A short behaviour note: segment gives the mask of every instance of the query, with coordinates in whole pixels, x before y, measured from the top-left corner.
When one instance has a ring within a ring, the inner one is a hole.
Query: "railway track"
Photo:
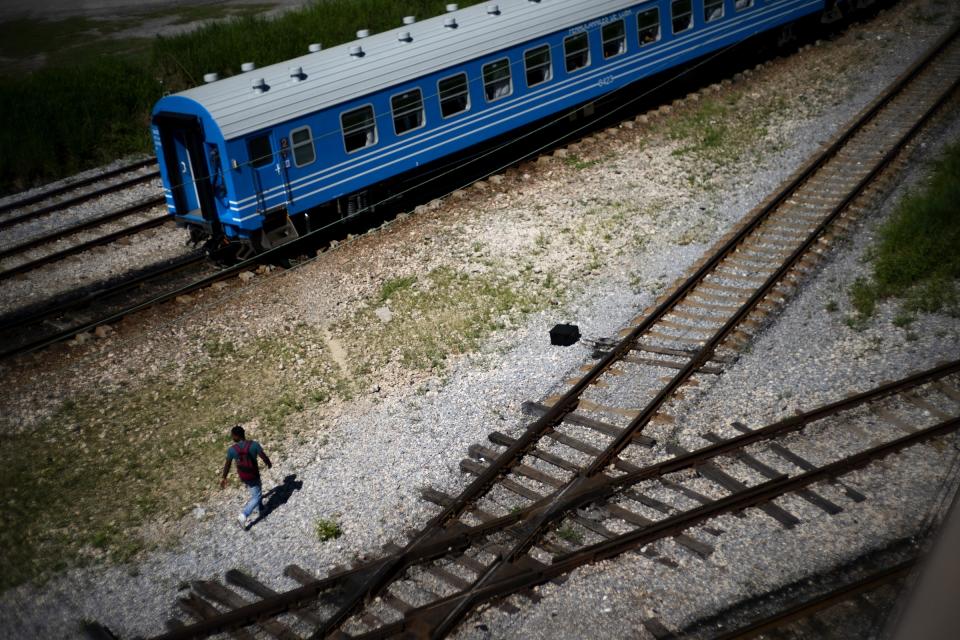
[[[158,265],[153,265],[106,282],[72,292],[35,306],[24,308],[0,317],[0,360],[43,348],[85,332],[93,330],[100,325],[115,322],[130,314],[207,286],[232,275],[250,265],[243,264],[223,269],[213,267],[202,252],[194,252]]]
[[[0,281],[31,271],[66,258],[160,226],[170,221],[170,215],[163,213],[147,217],[139,215],[163,205],[163,196],[144,199],[131,205],[33,236],[29,239],[7,247],[0,249],[0,263],[8,260],[15,263],[0,270]],[[46,245],[50,245],[85,232],[108,225],[113,225],[119,221],[137,215],[138,219],[131,225],[89,238],[78,238],[73,244],[50,251],[38,256],[28,255]]]
[[[163,194],[150,196],[108,211],[98,211],[92,208],[67,212],[72,208],[113,193],[119,192],[158,178],[158,170],[150,168],[156,161],[151,158],[128,163],[109,171],[0,205],[0,230],[4,230],[5,241],[0,247],[0,281],[19,275],[83,252],[160,226],[170,218],[159,211],[150,211],[165,205]]]
[[[128,163],[114,169],[27,196],[0,204],[0,230],[24,221],[53,213],[88,201],[159,177],[159,170],[142,171],[156,163],[155,157]],[[94,186],[105,182],[104,186]],[[136,175],[123,177],[132,173]]]
[[[899,589],[917,564],[917,557],[873,573],[863,578],[842,585],[830,591],[791,606],[736,629],[716,636],[715,640],[748,640],[777,630],[796,629],[799,637],[804,637],[803,629],[805,624],[817,628],[816,616],[842,604],[849,603],[856,607],[867,607],[868,618],[876,617],[875,607],[864,598],[865,595],[882,590],[891,591],[893,597],[886,600],[895,600]]]
[[[242,594],[216,582],[198,582],[179,604],[196,622],[170,621],[165,639],[202,637],[225,631],[236,637],[388,637],[405,633],[418,637],[444,637],[478,605],[493,602],[509,610],[515,606],[504,598],[549,581],[580,567],[634,549],[666,565],[674,561],[646,545],[670,537],[695,556],[710,555],[709,536],[721,533],[705,524],[715,516],[755,507],[788,528],[799,519],[772,501],[792,491],[828,515],[846,507],[840,503],[866,499],[852,485],[826,483],[900,450],[951,433],[960,426],[960,397],[956,377],[960,362],[948,365],[764,428],[728,438],[708,433],[714,444],[692,452],[663,446],[643,430],[670,420],[668,407],[694,378],[719,374],[816,261],[817,252],[833,225],[865,202],[886,167],[956,89],[960,68],[960,53],[955,30],[902,76],[705,258],[685,280],[634,323],[618,343],[609,343],[564,394],[527,405],[538,416],[518,438],[494,432],[491,446],[476,444],[460,467],[475,478],[457,497],[429,491],[424,495],[441,510],[401,547],[388,547],[382,558],[320,580],[295,566],[286,574],[303,586],[280,593],[234,570],[226,581],[250,593]],[[777,466],[745,448],[780,438],[869,403],[895,430],[921,423],[923,428],[831,461],[814,463],[778,442],[768,444]],[[764,479],[750,484],[725,470],[716,458],[729,455]],[[684,484],[684,474],[694,470],[725,495],[718,500]],[[904,420],[910,406],[921,406],[937,423]],[[658,496],[662,488],[698,505],[689,509]],[[890,401],[897,394],[897,406],[870,404]]]

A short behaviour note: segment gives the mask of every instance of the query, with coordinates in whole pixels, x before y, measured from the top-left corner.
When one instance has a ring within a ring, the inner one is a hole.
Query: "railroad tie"
[[[906,400],[915,406],[923,410],[933,416],[943,420],[954,417],[953,415],[944,411],[916,393],[916,392],[905,395]]]
[[[679,370],[685,367],[686,363],[655,359],[644,358],[637,356],[625,356],[622,361],[630,362],[635,364],[674,369]],[[724,372],[721,368],[708,365],[703,365],[697,369],[697,373],[719,375]]]
[[[943,380],[939,380],[932,385],[940,391],[940,392],[949,397],[956,402],[960,403],[960,391]]]
[[[186,628],[188,626],[184,622],[176,618],[170,618],[165,621],[165,628],[169,631],[178,631]]]
[[[453,497],[447,494],[429,487],[427,487],[421,490],[421,494],[424,499],[432,503],[445,508],[452,504],[454,501]],[[489,522],[497,519],[496,516],[475,505],[471,505],[467,507],[467,511],[481,522]]]
[[[85,637],[89,640],[116,640],[117,636],[110,631],[107,627],[96,622],[90,621],[85,621],[81,623],[81,628]],[[184,624],[178,620],[174,621],[182,625]]]
[[[217,603],[230,609],[237,609],[252,603],[230,589],[214,581],[194,581],[190,584],[196,593],[206,599]],[[271,636],[280,640],[299,640],[300,636],[294,632],[286,625],[275,619],[268,619],[256,623]]]
[[[294,564],[285,566],[283,574],[304,586],[317,581],[316,577],[298,565]],[[364,624],[371,627],[375,627],[384,623],[381,619],[368,611],[364,610],[361,619]]]
[[[657,640],[673,640],[678,637],[666,627],[656,618],[651,617],[642,619],[642,623],[648,632]]]
[[[622,520],[631,524],[643,527],[648,526],[655,521],[615,504],[609,504],[598,507],[608,513],[610,517]],[[572,473],[578,473],[583,469],[578,465],[554,454],[535,449],[528,454]],[[676,537],[677,542],[697,554],[704,557],[713,552],[712,547],[684,534]],[[494,432],[489,437],[492,442],[507,447],[512,446],[516,440],[502,433]]]
[[[697,473],[723,487],[733,493],[744,491],[748,486],[722,470],[715,463],[708,462],[695,466]],[[790,528],[800,523],[799,519],[774,503],[758,504],[759,509],[782,524],[785,528]],[[668,452],[673,456],[687,455],[689,451],[677,445],[667,445]]]
[[[669,516],[674,515],[679,511],[670,505],[640,492],[635,489],[630,489],[622,492],[622,495],[647,507]],[[594,446],[558,431],[553,431],[546,436],[566,446],[595,457],[601,454],[602,450]],[[637,466],[618,458],[614,458],[614,466],[618,469],[627,473],[639,470]],[[718,536],[722,533],[722,530],[711,527],[703,527],[703,530]],[[709,503],[709,499],[699,494],[694,494],[701,497],[704,503]]]
[[[769,479],[775,479],[781,476],[781,473],[744,451],[739,451],[734,455],[741,462]],[[829,514],[834,515],[841,512],[842,508],[825,498],[808,489],[802,489],[796,492],[798,496]],[[714,444],[722,443],[726,440],[715,433],[709,432],[701,437]]]
[[[468,580],[450,572],[443,568],[432,563],[428,563],[417,566],[444,583],[459,591],[467,589],[473,583]],[[505,601],[500,601],[494,605],[500,610],[512,615],[519,612],[519,608]],[[388,553],[395,554],[401,552],[402,548],[394,543],[389,543],[383,547]],[[485,567],[480,563],[481,571],[475,572],[479,574]]]
[[[422,489],[423,498],[445,508],[454,502],[454,498],[448,494],[431,488]],[[484,573],[487,568],[482,562],[464,554],[455,557],[453,562],[478,575]],[[488,522],[498,519],[493,515],[475,506],[467,508],[482,522]],[[538,602],[542,598],[537,594],[529,589],[517,593],[534,602]],[[488,553],[495,556],[501,553],[496,549],[488,549]],[[551,580],[555,583],[562,583],[567,578]],[[508,528],[507,533],[513,535],[514,531]]]
[[[430,501],[440,506],[447,507],[455,501],[453,497],[440,491],[428,488],[423,490],[424,497]],[[486,570],[486,566],[476,560],[465,555],[457,556],[457,562],[475,573],[480,574]],[[475,506],[467,508],[484,523],[496,520],[498,517]],[[539,601],[540,596],[528,590],[520,594],[535,602]],[[518,537],[513,529],[507,529],[506,533],[514,538]],[[499,550],[487,550],[492,555],[499,555]],[[557,583],[564,582],[566,578],[551,580]],[[540,544],[544,549],[548,549],[549,543]]]
[[[541,494],[509,478],[500,478],[499,485],[510,491],[535,502],[546,498],[546,494]],[[569,514],[569,519],[608,539],[616,538],[617,535],[596,523],[576,514]],[[563,486],[562,482],[525,465],[517,465],[511,471],[533,479],[544,478],[541,482]],[[485,472],[486,466],[473,460],[465,459],[459,463],[462,471],[478,476]],[[662,556],[652,549],[645,549],[640,552],[649,558],[674,569],[678,566],[676,562],[666,557]],[[542,539],[537,545],[555,556],[568,552],[567,548]]]
[[[570,413],[564,416],[563,422],[588,428],[614,438],[619,437],[623,431],[620,427],[577,413]],[[551,408],[547,405],[542,403],[528,401],[523,403],[521,408],[524,413],[537,417],[544,415]],[[633,437],[633,443],[651,446],[656,442],[653,438],[636,433]]]
[[[664,355],[670,355],[690,359],[697,351],[689,350],[672,349],[660,346],[638,343],[631,348],[636,351],[642,351]],[[736,362],[736,358],[729,356],[722,356],[715,353],[711,356],[710,360],[722,364],[731,364]],[[735,311],[738,308],[731,308]]]
[[[808,461],[776,442],[768,443],[769,449],[784,459],[805,471],[813,471],[818,468]],[[867,499],[863,494],[837,479],[833,479],[828,482],[842,488],[847,496],[849,498],[855,502],[862,502]],[[751,433],[752,429],[741,423],[736,421],[730,425],[742,433]]]
[[[267,598],[279,595],[280,593],[268,587],[254,578],[236,569],[231,569],[225,575],[225,579],[227,583],[241,588],[261,598]],[[315,614],[304,608],[299,609],[292,609],[291,613],[310,625],[317,626],[323,625],[323,620]]]
[[[218,609],[196,594],[191,592],[185,597],[178,598],[177,604],[185,612],[201,621],[215,618],[221,613]],[[241,628],[230,631],[229,635],[236,640],[254,640],[254,636],[247,629]]]
[[[881,406],[872,406],[868,407],[874,414],[886,422],[897,427],[907,433],[912,433],[918,430],[917,428],[902,418],[891,411]]]

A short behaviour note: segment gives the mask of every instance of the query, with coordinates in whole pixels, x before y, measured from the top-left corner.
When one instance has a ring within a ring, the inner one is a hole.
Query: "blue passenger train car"
[[[153,110],[152,131],[169,211],[179,223],[190,228],[195,239],[241,246],[241,256],[269,249],[366,207],[366,190],[540,120],[563,113],[633,83],[755,35],[834,8],[829,0],[503,0],[459,10],[452,4],[445,15],[418,22],[411,17],[395,30],[371,36],[361,30],[356,41],[326,50],[312,44],[307,55],[260,69],[247,65],[244,73],[161,98]]]

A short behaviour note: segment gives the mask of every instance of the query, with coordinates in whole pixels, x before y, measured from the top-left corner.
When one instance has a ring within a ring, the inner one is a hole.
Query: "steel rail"
[[[906,391],[960,372],[959,359],[839,400],[717,444],[711,445],[619,477],[610,479],[607,485],[597,487],[571,498],[571,508],[605,500],[641,482],[695,467],[714,458],[802,429],[809,424]],[[312,583],[222,614],[158,636],[154,640],[183,640],[206,637],[215,633],[230,631],[311,604],[320,594],[345,584],[354,582],[370,574],[403,552],[397,553],[318,580]],[[411,559],[411,564],[420,564],[468,547],[473,541],[490,535],[520,521],[528,514],[547,507],[549,497],[519,511],[479,525],[450,531],[418,549],[418,555]]]
[[[116,294],[140,285],[152,279],[193,265],[203,261],[204,256],[198,253],[191,253],[142,270],[130,278],[123,279],[98,288],[86,290],[81,294],[62,299],[50,305],[38,305],[20,312],[15,311],[0,318],[0,332],[14,329],[39,322],[46,318],[86,305],[100,298]]]
[[[30,219],[50,214],[80,204],[89,200],[133,186],[155,178],[159,176],[159,170],[139,176],[127,180],[112,184],[90,192],[83,193],[50,205],[4,218],[0,220],[0,230],[20,223]]]
[[[844,585],[829,592],[790,607],[757,621],[750,623],[732,631],[717,636],[712,640],[745,640],[788,623],[808,617],[812,614],[849,600],[858,595],[871,591],[909,575],[918,562],[916,557],[870,575],[860,580]]]
[[[162,225],[171,220],[170,215],[164,214],[125,228],[47,255],[15,266],[0,272],[0,281],[4,280],[19,274],[25,273],[102,245],[110,244],[122,238],[137,234]]]
[[[0,205],[0,214],[16,209],[24,207],[78,188],[128,172],[148,166],[156,162],[156,158],[152,157],[146,159],[135,161],[120,167],[92,176],[85,178],[16,200]]]
[[[75,233],[90,229],[145,210],[163,203],[165,199],[161,196],[146,199],[128,206],[61,228],[57,229],[15,245],[0,250],[0,260],[7,258],[11,255],[25,251]]]
[[[239,266],[235,265],[221,270],[182,286],[153,296],[146,300],[127,307],[121,310],[85,323],[70,328],[0,353],[0,360],[37,350],[51,345],[81,333],[95,329],[99,325],[116,321],[126,316],[185,294],[204,287],[231,276],[248,265]],[[186,261],[177,268],[181,269],[207,260],[205,256],[198,256]],[[136,285],[124,281],[117,286],[123,289],[131,288]],[[165,272],[152,274],[152,279],[177,269],[172,268]],[[138,284],[151,278],[138,279]]]
[[[568,496],[605,482],[600,474],[645,426],[691,375],[711,358],[715,350],[776,286],[836,219],[865,189],[953,92],[960,81],[955,80],[909,129],[831,211],[781,265],[692,357],[600,455],[596,456],[589,466],[552,494],[549,505],[523,524],[522,535],[509,551],[493,562],[471,586],[467,593],[481,593],[485,585],[515,571],[517,564],[530,560],[525,554],[540,538],[545,529],[569,511]],[[802,173],[793,182],[799,186],[821,168],[896,96],[956,37],[958,30],[954,29],[930,53],[917,63],[899,80],[841,136]],[[450,632],[476,603],[471,597],[464,597],[439,620],[422,620],[421,630],[429,629],[429,636],[433,638],[443,637]],[[759,225],[761,216],[755,216],[751,223],[742,229],[704,264],[692,278],[698,282],[710,272]],[[311,637],[315,640],[324,636],[346,619],[346,608],[352,604],[355,609],[360,600],[374,597],[388,582],[379,579],[336,614],[330,623]],[[651,317],[631,332],[614,353],[627,349],[644,333]],[[497,472],[498,479],[503,469],[511,468],[521,456],[509,450],[497,458],[505,463]],[[680,289],[663,304],[671,307],[686,294],[687,289]],[[766,213],[772,212],[788,194],[782,192],[779,197],[762,209]],[[534,440],[528,437],[522,445],[524,454]],[[592,371],[581,382],[592,382],[596,375]],[[610,366],[604,362],[597,365],[594,370]]]
[[[872,462],[886,457],[907,448],[950,433],[960,429],[960,417],[955,417],[928,428],[824,466],[793,477],[784,476],[732,494],[719,500],[665,519],[641,529],[555,557],[550,564],[543,564],[527,556],[507,574],[473,592],[453,594],[407,612],[404,618],[367,633],[355,637],[359,640],[368,640],[391,637],[408,630],[424,638],[426,629],[419,622],[431,617],[448,616],[448,612],[461,608],[462,601],[467,597],[476,602],[485,602],[508,596],[567,574],[580,567],[615,557],[627,551],[669,537],[675,536],[720,515],[738,512],[767,503],[775,499],[823,481],[830,480],[867,466]]]

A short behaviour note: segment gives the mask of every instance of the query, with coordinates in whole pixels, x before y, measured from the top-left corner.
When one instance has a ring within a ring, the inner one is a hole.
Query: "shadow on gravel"
[[[294,492],[302,489],[303,482],[296,479],[296,473],[285,476],[282,484],[275,486],[263,495],[263,509],[258,513],[258,517],[247,526],[248,530],[255,526],[270,515],[274,510],[283,505],[288,501]]]

